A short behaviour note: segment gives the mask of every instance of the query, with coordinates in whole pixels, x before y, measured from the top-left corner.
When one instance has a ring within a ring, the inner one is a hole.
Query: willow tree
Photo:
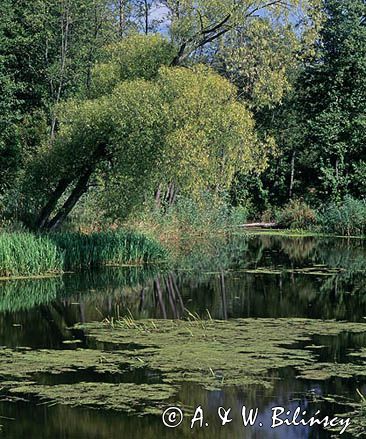
[[[66,101],[59,109],[59,131],[56,139],[42,150],[35,160],[29,164],[27,186],[32,198],[32,204],[38,208],[36,226],[41,229],[53,230],[60,226],[92,183],[97,181],[108,202],[108,214],[118,217],[128,213],[130,208],[162,182],[174,181],[181,189],[195,195],[203,189],[218,190],[229,187],[234,174],[238,171],[244,172],[265,166],[264,146],[256,140],[252,115],[246,107],[238,101],[235,87],[208,67],[198,65],[190,69],[170,66],[172,47],[163,37],[150,37],[134,36],[111,48],[109,52],[110,61],[95,66],[91,99]]]

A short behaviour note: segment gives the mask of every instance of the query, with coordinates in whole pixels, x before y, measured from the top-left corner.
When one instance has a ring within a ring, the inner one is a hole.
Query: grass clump
[[[62,271],[63,261],[62,255],[53,241],[46,236],[38,236],[28,233],[2,233],[0,236],[0,277],[21,276],[31,276],[48,274]]]
[[[85,268],[104,265],[138,264],[164,260],[167,256],[165,249],[156,241],[142,234],[126,231],[116,231],[114,232],[97,232],[90,234],[75,233],[69,232],[50,235],[52,240],[63,254],[64,260],[64,270],[79,268]]]
[[[190,242],[190,244],[208,242],[233,231],[235,226],[241,225],[247,221],[248,213],[248,209],[244,206],[231,206],[226,198],[216,197],[209,194],[205,193],[197,200],[182,195],[177,197],[176,202],[170,205],[162,203],[160,205],[152,204],[145,205],[143,209],[131,215],[128,222],[131,227],[144,233],[148,232],[150,234],[168,248],[171,252],[180,253],[180,248]]]

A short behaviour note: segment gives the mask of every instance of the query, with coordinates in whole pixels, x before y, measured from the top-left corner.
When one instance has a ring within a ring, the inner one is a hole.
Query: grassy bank
[[[60,273],[64,271],[106,265],[140,264],[159,261],[166,259],[167,253],[163,246],[156,241],[139,233],[123,231],[94,233],[88,235],[79,233],[61,233],[38,236],[28,233],[0,233],[0,277],[39,276]]]

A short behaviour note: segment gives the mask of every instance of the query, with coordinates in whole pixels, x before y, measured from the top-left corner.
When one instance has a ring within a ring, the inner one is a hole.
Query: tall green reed
[[[111,232],[93,233],[89,235],[78,233],[57,233],[39,236],[28,233],[0,233],[0,277],[33,276],[57,273],[68,270],[94,267],[104,265],[125,265],[140,264],[160,261],[166,259],[167,253],[160,243],[141,234],[127,231],[117,231]]]
[[[49,235],[49,238],[53,241],[63,254],[64,260],[64,269],[86,268],[96,266],[107,265],[139,264],[160,261],[166,259],[167,253],[160,243],[141,234],[127,231],[116,231],[114,232],[101,232],[89,234],[75,233],[59,233]]]
[[[38,236],[27,233],[0,233],[0,276],[28,276],[39,275],[58,272],[62,271],[63,263],[63,259],[61,254],[56,245],[46,236]]]

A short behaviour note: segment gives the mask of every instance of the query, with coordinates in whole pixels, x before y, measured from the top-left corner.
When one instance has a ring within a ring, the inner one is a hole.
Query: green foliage
[[[186,230],[192,229],[196,230],[203,229],[207,232],[216,232],[227,225],[229,214],[229,206],[220,199],[216,199],[208,194],[205,194],[199,202],[193,200],[187,197],[179,197],[176,204],[168,208],[162,217],[163,221],[170,222],[177,224],[181,229]]]
[[[90,85],[91,68],[99,56],[101,47],[113,40],[115,34],[112,10],[105,0],[35,0],[31,2],[10,0],[3,0],[1,4],[0,29],[0,194],[6,191],[13,191],[17,186],[17,177],[21,174],[28,161],[36,152],[38,148],[49,141],[51,131],[54,131],[57,125],[53,108],[60,100],[86,91]]]
[[[64,269],[87,268],[103,265],[119,265],[135,263],[138,264],[156,261],[161,261],[167,259],[167,254],[163,247],[156,241],[141,234],[132,232],[118,231],[114,232],[102,232],[89,234],[73,233],[62,233],[50,234],[49,238],[57,247],[62,252],[64,259]]]
[[[115,57],[121,59],[121,66],[128,70],[124,76],[120,73],[118,83],[111,92],[96,99],[68,101],[59,108],[59,133],[52,145],[42,150],[29,166],[25,183],[29,206],[38,209],[50,198],[49,188],[56,188],[60,181],[65,181],[64,195],[85,175],[84,187],[75,200],[88,189],[87,183],[91,177],[97,180],[101,195],[100,206],[111,219],[125,217],[133,206],[152,194],[159,184],[175,183],[181,193],[197,198],[203,189],[221,193],[228,189],[236,172],[245,173],[252,169],[262,169],[266,164],[266,144],[257,140],[252,115],[245,105],[237,101],[235,87],[208,67],[198,65],[190,69],[179,67],[162,66],[152,80],[133,76],[145,75],[151,77],[151,65],[149,56],[145,55],[147,67],[140,60],[133,74],[123,60],[140,59],[142,49],[158,58],[153,61],[160,64],[172,48],[162,37],[130,37],[114,48],[111,69],[115,72]],[[125,47],[129,47],[129,51],[120,51]],[[129,77],[133,79],[120,80]]]
[[[56,246],[48,237],[37,236],[27,233],[0,233],[0,276],[29,276],[49,274],[62,271],[63,261],[61,255]]]
[[[166,150],[160,159],[163,165],[159,181],[174,181],[182,192],[192,195],[200,194],[202,190],[212,188],[218,193],[223,192],[229,188],[236,172],[246,173],[254,168],[261,169],[266,165],[265,157],[266,145],[260,143],[256,137],[252,115],[245,106],[237,101],[235,87],[208,68],[203,66],[197,66],[189,70],[180,68],[172,69],[162,68],[158,79],[163,91],[164,95],[168,97],[169,107],[168,121],[172,129],[167,136]]]
[[[307,179],[305,186],[314,185],[318,197],[340,200],[347,192],[359,196],[364,196],[364,186],[360,186],[358,182],[352,183],[352,177],[355,169],[360,171],[363,164],[366,127],[366,90],[365,86],[366,70],[366,43],[365,4],[364,0],[323,0],[326,19],[317,48],[317,56],[313,63],[308,64],[301,78],[299,106],[301,116],[305,123],[300,160],[302,169],[303,179]]]
[[[313,47],[315,53],[304,57],[302,51],[292,60],[293,64],[286,64],[289,73],[286,77],[291,86],[290,90],[271,111],[261,108],[255,114],[261,132],[271,132],[275,138],[278,150],[269,159],[271,164],[265,172],[259,175],[242,178],[240,184],[236,189],[246,189],[249,193],[253,203],[261,211],[268,209],[270,205],[283,205],[292,196],[302,197],[310,205],[319,207],[330,199],[340,201],[348,193],[357,198],[363,198],[365,189],[365,174],[364,157],[365,131],[364,127],[365,117],[366,40],[364,19],[365,13],[365,5],[363,0],[352,1],[322,0],[320,12],[323,16],[320,35]],[[259,44],[260,40],[254,39],[253,44]],[[266,59],[269,64],[276,61]]]
[[[1,4],[2,12],[0,19],[0,94],[1,98],[0,103],[0,194],[2,194],[10,185],[18,168],[20,160],[20,155],[19,134],[16,125],[18,121],[18,100],[16,94],[19,88],[10,69],[9,68],[12,62],[13,58],[10,52],[9,41],[7,36],[11,23],[13,13],[11,7],[11,2],[7,0]]]
[[[104,56],[104,63],[97,64],[93,69],[92,74],[92,88],[91,93],[94,98],[103,94],[111,93],[114,88],[120,81],[140,79],[152,80],[156,77],[161,66],[170,64],[175,52],[174,46],[166,39],[159,35],[146,36],[137,34],[124,39],[119,42],[107,47]]]
[[[198,200],[180,194],[174,204],[158,207],[154,205],[145,206],[145,209],[140,213],[140,209],[132,214],[129,220],[140,227],[143,230],[152,230],[155,235],[164,240],[165,235],[169,245],[175,240],[196,235],[205,236],[216,235],[228,229],[229,227],[245,223],[248,217],[248,211],[247,207],[241,205],[234,207],[230,205],[227,198],[220,196],[215,196],[208,192],[204,192]]]
[[[343,202],[337,203],[332,203],[324,209],[324,210],[320,215],[320,224],[323,230],[327,232],[334,233],[344,236],[357,235],[365,235],[366,231],[366,205],[365,200],[358,200],[348,196],[346,196]]]
[[[291,71],[295,69],[299,61],[294,54],[300,49],[300,42],[295,32],[286,24],[282,26],[273,24],[270,19],[264,17],[249,23],[242,31],[230,33],[225,39],[225,44],[220,45],[220,55],[214,61],[215,67],[239,87],[241,98],[249,102],[251,106],[257,109],[266,108],[272,108],[282,101],[291,87],[290,78]],[[247,44],[242,43],[244,37]]]
[[[286,228],[293,229],[308,229],[316,225],[317,221],[317,217],[316,212],[307,205],[304,201],[298,200],[292,200],[279,212],[277,221],[279,226]]]
[[[291,0],[285,4],[280,0],[272,1],[198,0],[166,1],[159,17],[154,16],[155,0],[145,2],[93,0],[36,0],[32,2],[4,0],[0,20],[0,191],[1,215],[22,220],[29,226],[57,229],[85,193],[91,192],[92,203],[100,218],[107,218],[109,223],[127,216],[132,208],[151,198],[158,188],[173,185],[176,192],[197,202],[204,191],[221,197],[230,191],[233,205],[251,204],[256,215],[285,203],[294,195],[315,206],[328,199],[340,201],[347,193],[363,198],[365,188],[365,108],[366,45],[363,0]],[[40,215],[47,204],[51,212]]]

